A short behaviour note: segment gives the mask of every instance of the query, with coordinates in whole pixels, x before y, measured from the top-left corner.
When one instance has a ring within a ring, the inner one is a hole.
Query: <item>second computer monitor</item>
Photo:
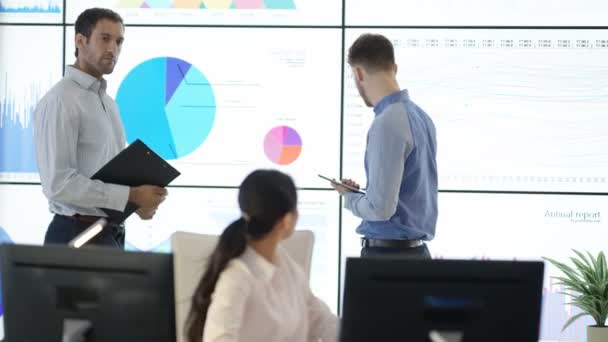
[[[544,266],[541,262],[450,260],[409,260],[348,258],[346,263],[344,303],[340,342],[387,341],[452,342],[538,342]]]

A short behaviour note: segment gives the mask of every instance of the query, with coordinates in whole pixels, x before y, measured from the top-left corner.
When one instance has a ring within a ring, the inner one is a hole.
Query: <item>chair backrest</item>
[[[178,231],[171,236],[171,247],[173,255],[174,271],[176,338],[176,342],[186,342],[184,329],[191,302],[192,296],[206,268],[207,261],[217,243],[219,235],[200,234]],[[312,231],[304,230],[298,230],[287,240],[283,241],[283,246],[289,254],[303,269],[309,279],[314,242],[314,235]]]
[[[290,238],[282,242],[282,245],[293,260],[302,267],[308,279],[310,279],[311,266],[314,243],[314,232],[307,230],[301,230],[299,231],[295,231]]]

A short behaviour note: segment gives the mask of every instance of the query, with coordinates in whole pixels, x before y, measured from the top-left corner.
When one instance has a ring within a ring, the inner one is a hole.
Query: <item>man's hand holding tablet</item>
[[[355,182],[349,179],[345,179],[341,181],[337,181],[336,179],[327,177],[320,174],[318,176],[330,182],[334,188],[335,189],[342,194],[346,192],[355,192],[363,194],[365,194],[365,191],[361,190],[358,184]]]

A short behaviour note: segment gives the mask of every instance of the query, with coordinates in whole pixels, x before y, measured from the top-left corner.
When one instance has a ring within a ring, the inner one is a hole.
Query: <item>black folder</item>
[[[141,140],[137,139],[118,154],[90,178],[99,180],[105,183],[110,183],[134,187],[142,185],[153,185],[165,187],[181,174],[178,171],[146,145]],[[137,210],[138,206],[133,203],[129,202],[123,212],[105,208],[101,208],[108,216],[109,222],[121,223]]]

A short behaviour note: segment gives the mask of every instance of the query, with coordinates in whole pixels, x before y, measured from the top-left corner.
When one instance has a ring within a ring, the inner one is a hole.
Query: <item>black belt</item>
[[[425,244],[422,240],[393,240],[373,239],[364,237],[361,239],[362,247],[366,248],[370,247],[389,248],[398,248],[405,249],[419,247]]]
[[[94,223],[102,217],[97,216],[85,215],[76,214],[72,216],[62,215],[56,214],[59,216],[61,216],[69,219],[74,220],[81,222],[92,224]],[[120,228],[124,229],[124,223],[119,223],[110,221],[105,225],[108,227],[116,228],[120,229]]]

